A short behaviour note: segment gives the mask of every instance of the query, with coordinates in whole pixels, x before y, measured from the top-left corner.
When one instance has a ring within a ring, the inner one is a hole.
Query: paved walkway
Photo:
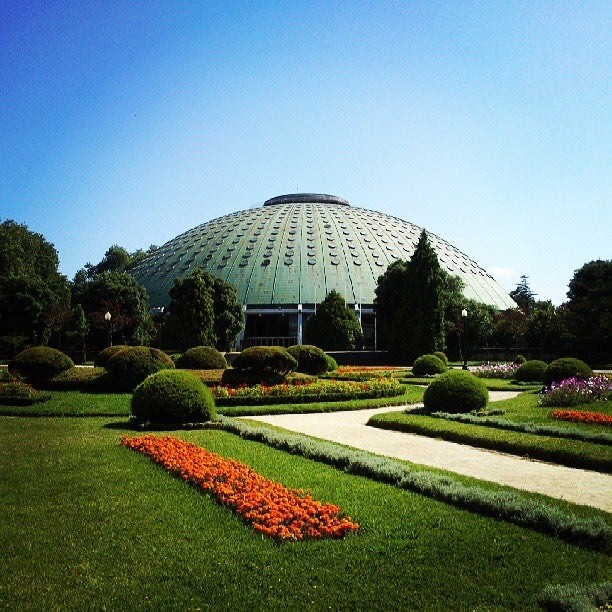
[[[612,476],[596,472],[551,464],[418,435],[379,429],[367,426],[367,421],[373,414],[395,410],[404,410],[406,406],[367,410],[326,413],[271,415],[247,418],[281,427],[296,432],[335,442],[381,455],[407,460],[414,463],[438,468],[524,490],[543,494],[575,503],[592,506],[612,513]],[[516,392],[490,392],[493,401],[515,396]]]

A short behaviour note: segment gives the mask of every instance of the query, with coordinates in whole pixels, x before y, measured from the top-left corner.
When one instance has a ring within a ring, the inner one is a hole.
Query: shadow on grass
[[[103,428],[122,431],[147,432],[162,431],[178,431],[191,430],[214,429],[223,429],[221,422],[191,423],[149,423],[145,424],[129,421],[125,421],[106,423]]]

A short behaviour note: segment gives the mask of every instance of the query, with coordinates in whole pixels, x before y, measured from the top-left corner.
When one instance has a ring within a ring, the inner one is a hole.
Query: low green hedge
[[[376,427],[418,434],[514,454],[570,466],[612,473],[612,459],[608,446],[575,440],[570,440],[504,430],[478,425],[453,422],[429,416],[394,412],[383,414],[378,414],[371,417],[367,424]]]
[[[176,368],[180,369],[195,370],[210,370],[227,369],[228,365],[224,356],[217,350],[213,347],[203,346],[199,346],[190,348],[173,360]]]
[[[395,381],[387,380],[378,380],[365,383],[344,382],[324,383],[317,383],[298,385],[276,385],[272,386],[260,385],[236,389],[221,387],[213,388],[213,392],[217,405],[221,406],[252,405],[262,405],[337,401],[401,396],[405,393],[405,387]]]
[[[575,377],[585,380],[591,377],[593,373],[590,367],[584,362],[575,358],[568,357],[558,359],[550,363],[545,370],[543,378],[543,382],[546,387],[550,387],[552,383],[559,382],[563,380]]]
[[[612,554],[612,528],[601,518],[585,518],[577,516],[537,499],[506,490],[493,490],[466,484],[445,474],[424,470],[416,470],[398,461],[297,434],[281,433],[262,426],[254,426],[236,419],[220,417],[223,428],[244,438],[259,441],[281,450],[328,464],[352,474],[356,474],[394,485],[473,512],[543,532],[580,546]]]
[[[36,346],[23,350],[13,359],[9,365],[10,372],[36,384],[51,378],[64,371],[74,367],[74,364],[70,358],[59,350],[46,346]]]
[[[216,417],[215,402],[209,389],[194,376],[188,372],[179,370],[163,370],[151,375],[138,385],[134,391],[131,402],[131,410],[133,417],[143,422],[180,424],[189,423],[197,423],[210,421]]]
[[[510,421],[509,420],[486,416],[478,416],[470,414],[455,414],[440,412],[427,413],[427,416],[458,422],[495,428],[505,430],[553,437],[570,439],[606,445],[612,445],[612,434],[604,433],[598,433],[576,428],[564,427],[559,427],[552,425],[543,425],[535,423]]]
[[[583,584],[549,585],[544,588],[538,599],[538,603],[541,607],[550,612],[591,612],[597,610],[609,610],[612,606],[612,582],[600,583],[587,585]]]

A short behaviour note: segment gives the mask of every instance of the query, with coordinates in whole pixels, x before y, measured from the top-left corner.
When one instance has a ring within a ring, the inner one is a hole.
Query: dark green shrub
[[[593,375],[591,368],[584,362],[578,359],[569,358],[561,358],[554,361],[549,364],[544,373],[543,382],[545,386],[549,387],[552,383],[575,377],[586,380]]]
[[[414,361],[412,371],[414,376],[422,376],[439,374],[445,372],[447,368],[443,361],[440,358],[433,354],[427,354],[419,357]]]
[[[436,356],[444,363],[444,364],[447,368],[449,363],[448,358],[444,352],[440,351],[436,351],[432,354]]]
[[[325,354],[326,359],[327,363],[327,372],[336,371],[338,370],[338,364],[334,358],[328,354]]]
[[[288,352],[297,360],[297,371],[303,373],[315,375],[321,374],[327,371],[328,365],[326,355],[323,350],[313,345],[295,345],[288,348]]]
[[[187,350],[175,360],[176,368],[183,369],[204,370],[221,369],[225,369],[229,366],[224,356],[216,348],[205,346],[198,346]]]
[[[176,364],[177,360],[182,356],[182,353],[175,353],[169,356],[171,357],[171,358],[174,363]]]
[[[119,382],[124,385],[126,389],[132,389],[147,378],[149,375],[164,369],[174,369],[174,363],[167,354],[158,349],[142,346],[130,346],[119,351],[109,359],[107,366],[108,372]]]
[[[131,403],[131,411],[133,416],[139,420],[157,423],[196,423],[208,421],[216,418],[215,402],[209,389],[191,373],[183,371],[171,370],[163,370],[150,375],[135,388]]]
[[[74,367],[74,363],[67,355],[56,349],[45,346],[37,346],[26,349],[18,354],[9,365],[10,372],[34,383],[52,378],[64,371]]]
[[[458,370],[452,370],[442,374],[432,381],[425,391],[423,400],[426,410],[433,412],[438,411],[452,413],[465,413],[475,410],[480,410],[486,407],[489,397],[489,393],[484,382],[466,371]]]
[[[527,359],[522,355],[521,354],[517,355],[513,362],[513,364],[517,365],[521,365],[525,363],[526,363]]]
[[[111,357],[117,353],[125,348],[128,348],[128,345],[114,345],[106,348],[99,352],[94,361],[94,366],[106,368]]]
[[[516,371],[514,375],[514,379],[520,382],[536,382],[540,383],[543,381],[544,373],[548,365],[544,361],[536,360],[531,360],[523,363]]]
[[[262,383],[271,384],[281,382],[285,380],[286,376],[297,368],[297,362],[294,358],[286,349],[276,346],[255,346],[243,350],[235,359],[232,367],[236,370],[242,371],[242,375],[246,377],[244,381],[248,384],[247,380],[256,380]]]

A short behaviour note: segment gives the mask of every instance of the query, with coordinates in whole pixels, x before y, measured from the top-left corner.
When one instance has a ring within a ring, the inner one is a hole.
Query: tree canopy
[[[362,330],[354,311],[348,308],[343,297],[336,291],[332,289],[318,306],[316,314],[310,316],[304,327],[304,337],[306,342],[325,350],[351,350],[360,346],[362,339]]]
[[[456,285],[448,281],[439,264],[436,254],[423,230],[411,259],[407,262],[399,261],[389,267],[388,271],[379,278],[376,293],[376,307],[378,320],[383,332],[383,339],[392,356],[397,360],[410,362],[420,355],[443,349],[445,345],[444,330],[444,311],[449,297],[448,290]]]
[[[567,296],[570,300],[566,303],[567,313],[566,319],[572,344],[576,347],[586,349],[590,348],[602,353],[609,352],[612,345],[612,260],[595,260],[585,264],[579,269],[575,271],[573,278],[569,281]]]
[[[29,231],[27,227],[10,220],[0,223],[0,336],[21,336],[33,343],[47,343],[52,333],[61,331],[68,321],[70,314],[70,294],[67,279],[58,272],[59,258],[54,246],[40,234]]]
[[[189,275],[176,279],[169,293],[171,299],[168,318],[164,324],[163,341],[181,350],[200,345],[213,346],[220,350],[226,351],[230,349],[243,325],[244,318],[242,308],[238,302],[235,288],[231,285],[213,277],[207,272],[201,269],[197,269]]]
[[[112,245],[106,252],[103,258],[98,264],[94,265],[87,263],[84,268],[78,271],[75,277],[75,282],[85,279],[91,279],[96,275],[105,272],[124,272],[128,271],[140,261],[153,252],[159,247],[152,245],[145,251],[139,249],[131,253],[124,248],[118,245]]]
[[[143,345],[151,340],[152,322],[148,312],[149,308],[147,291],[127,272],[104,272],[95,275],[90,279],[73,286],[74,301],[81,305],[91,326],[91,330],[98,346],[106,346],[105,338],[108,325],[104,318],[105,312],[110,312],[112,331],[115,338],[115,343]]]

